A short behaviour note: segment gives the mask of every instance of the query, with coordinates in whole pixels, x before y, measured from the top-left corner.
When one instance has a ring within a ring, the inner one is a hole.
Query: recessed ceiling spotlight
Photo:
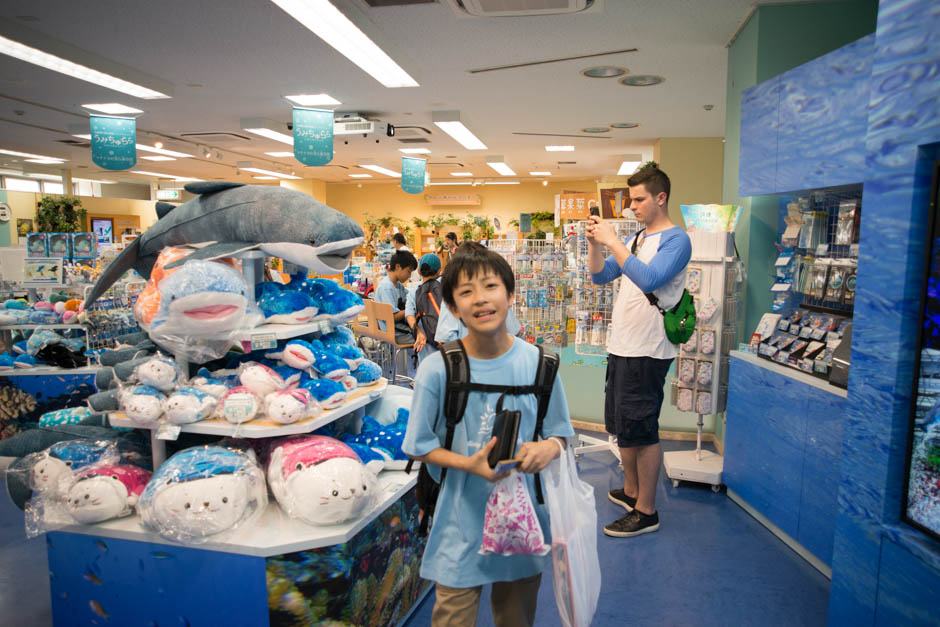
[[[639,123],[625,122],[623,123],[612,123],[609,127],[616,129],[630,129],[639,127]]]
[[[548,185],[548,181],[547,180],[543,180],[542,183],[543,186],[547,186]]]
[[[159,141],[155,141],[153,145],[155,149],[163,149],[164,145],[163,142]]]
[[[587,127],[582,129],[582,132],[587,133],[604,133],[609,132],[610,128],[606,126],[604,127]]]
[[[636,75],[632,76],[629,76],[619,80],[622,85],[629,86],[637,86],[641,87],[658,85],[665,81],[664,77],[656,75]]]
[[[614,66],[596,66],[581,70],[581,75],[592,78],[611,78],[624,75],[629,71],[625,68]]]

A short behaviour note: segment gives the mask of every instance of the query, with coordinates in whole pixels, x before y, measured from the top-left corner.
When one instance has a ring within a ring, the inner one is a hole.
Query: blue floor
[[[612,539],[599,532],[599,549],[603,578],[599,607],[593,624],[599,627],[629,625],[823,625],[826,621],[829,581],[721,493],[712,493],[708,487],[684,482],[677,488],[662,474],[657,499],[662,524],[658,532],[628,539]],[[22,514],[4,494],[0,494],[0,617],[17,616],[16,624],[37,626],[52,625],[44,538],[25,540]],[[579,462],[581,476],[595,487],[600,526],[620,516],[624,512],[606,499],[606,491],[623,481],[616,461],[608,452],[583,456]],[[560,626],[549,575],[543,578],[536,621],[540,627]],[[428,625],[435,596],[431,592],[406,624],[415,627]],[[477,625],[493,625],[486,591],[482,603]],[[693,443],[663,441],[664,450],[690,449]]]

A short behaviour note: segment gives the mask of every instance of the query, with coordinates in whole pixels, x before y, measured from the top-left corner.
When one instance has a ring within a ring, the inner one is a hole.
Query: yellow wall
[[[722,199],[723,161],[723,138],[660,138],[654,145],[654,159],[671,180],[670,209],[670,216],[674,223],[685,226],[681,216],[680,204],[720,204]]]
[[[326,195],[327,185],[325,181],[314,179],[305,179],[301,180],[280,180],[280,186],[311,195],[317,200],[326,204]]]
[[[80,197],[83,208],[87,209],[88,214],[112,216],[123,215],[135,215],[139,217],[141,228],[146,229],[156,221],[155,202],[151,201],[112,198]],[[11,242],[17,243],[16,224],[17,219],[35,219],[37,202],[46,194],[27,192],[7,191],[7,202],[10,206],[12,211],[12,217],[8,225],[10,232]]]

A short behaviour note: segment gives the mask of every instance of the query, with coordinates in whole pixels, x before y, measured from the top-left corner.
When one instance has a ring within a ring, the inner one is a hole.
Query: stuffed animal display
[[[35,493],[50,494],[60,490],[60,481],[63,477],[92,464],[110,460],[116,462],[120,456],[112,441],[67,440],[56,444],[43,451],[33,454],[31,469],[30,487]]]
[[[211,416],[216,407],[217,399],[208,393],[194,387],[184,386],[175,390],[167,399],[165,412],[168,423],[181,425],[201,421]]]
[[[336,325],[353,320],[365,308],[361,297],[349,290],[344,289],[332,280],[319,278],[307,279],[304,273],[293,276],[291,282],[286,286],[285,290],[298,291],[308,295],[316,305],[319,312],[316,318],[322,320],[326,320]]]
[[[166,397],[160,390],[148,385],[138,385],[121,391],[119,395],[120,408],[133,422],[141,426],[155,426],[165,412]]]
[[[404,470],[410,458],[402,450],[409,413],[407,409],[400,409],[397,422],[384,426],[371,416],[363,417],[361,430],[359,434],[344,433],[340,438],[346,444],[366,447],[381,457],[384,463],[384,468],[390,470]]]
[[[129,515],[133,512],[141,494],[151,477],[151,472],[133,465],[101,463],[91,466],[72,475],[65,497],[65,507],[69,514],[78,522],[84,524],[96,523]]]
[[[22,299],[9,299],[0,304],[0,325],[45,324],[69,324],[77,321],[76,318],[79,308],[69,309],[63,301],[56,302],[38,301],[31,305]]]
[[[151,322],[150,329],[152,334],[196,337],[221,334],[244,326],[248,300],[249,289],[240,273],[228,266],[214,262],[193,260],[188,261],[174,273],[164,278],[158,285],[160,293],[160,305]]]
[[[272,450],[267,466],[268,483],[275,498],[288,515],[312,524],[335,524],[360,516],[374,505],[377,494],[376,476],[382,463],[374,460],[365,465],[351,448],[338,440],[322,435],[306,435],[285,438],[277,443]]]
[[[315,416],[323,410],[307,389],[302,388],[288,389],[269,393],[265,398],[265,414],[270,419],[281,424],[290,424],[305,418]]]
[[[157,353],[155,356],[137,366],[134,371],[135,380],[143,385],[151,386],[164,392],[170,392],[182,380],[182,370],[175,361]]]
[[[145,527],[175,541],[193,543],[207,540],[216,535],[249,523],[262,513],[267,504],[264,474],[252,451],[213,445],[185,449],[174,454],[156,471],[139,498],[137,510]]]

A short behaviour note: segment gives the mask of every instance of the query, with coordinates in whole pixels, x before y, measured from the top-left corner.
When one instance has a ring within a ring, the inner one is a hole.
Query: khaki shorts
[[[514,581],[492,583],[491,606],[495,627],[533,627],[538,593],[541,581],[541,573],[534,576]],[[483,586],[467,588],[453,588],[436,583],[436,600],[432,615],[432,627],[471,627],[475,625]]]

